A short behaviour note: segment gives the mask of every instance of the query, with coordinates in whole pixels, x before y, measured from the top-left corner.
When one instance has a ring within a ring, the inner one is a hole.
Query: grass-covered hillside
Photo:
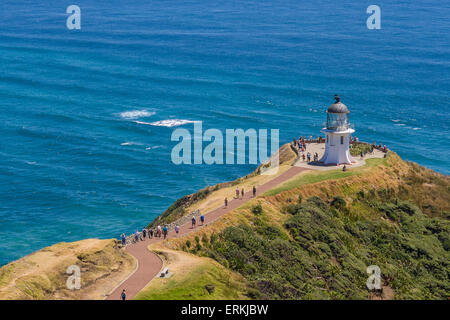
[[[344,172],[337,170],[302,174],[226,215],[219,221],[182,239],[172,240],[169,245],[180,250],[212,258],[230,270],[241,274],[246,280],[246,296],[252,298],[293,299],[446,299],[450,294],[450,237],[450,189],[449,178],[412,163],[402,161],[396,154],[391,153],[387,159],[373,159],[364,167]],[[369,292],[365,285],[368,277],[366,270],[369,265],[380,266],[383,290],[379,292]]]

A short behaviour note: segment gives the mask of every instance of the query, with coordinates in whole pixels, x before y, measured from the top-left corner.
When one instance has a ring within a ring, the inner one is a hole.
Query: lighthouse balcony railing
[[[354,123],[335,121],[329,121],[327,122],[322,123],[322,127],[327,129],[330,130],[340,131],[344,131],[348,129],[354,129]]]

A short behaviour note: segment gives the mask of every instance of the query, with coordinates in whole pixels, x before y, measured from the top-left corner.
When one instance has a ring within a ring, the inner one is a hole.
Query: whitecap
[[[168,119],[166,120],[162,120],[154,122],[148,123],[150,122],[136,121],[134,122],[138,124],[139,124],[155,126],[169,127],[173,127],[182,125],[190,123],[195,123],[200,121],[185,120],[183,119]]]
[[[130,110],[132,111],[127,111],[120,113],[120,117],[124,119],[135,119],[145,117],[149,117],[154,115],[155,113],[156,112],[151,112],[147,110]]]
[[[412,129],[414,130],[421,130],[421,128],[416,127],[414,128]]]
[[[142,145],[141,143],[131,142],[124,142],[119,145],[125,146],[134,145]]]
[[[151,147],[146,147],[146,150],[150,150],[159,148],[162,146],[149,146]]]
[[[394,119],[391,121],[396,122],[400,122],[402,120]]]

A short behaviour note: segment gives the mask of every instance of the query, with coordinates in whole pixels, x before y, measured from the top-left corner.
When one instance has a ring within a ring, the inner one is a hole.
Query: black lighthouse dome
[[[335,103],[331,104],[327,111],[327,113],[343,114],[347,114],[350,113],[346,105],[344,104],[340,101],[340,97],[337,95],[334,96],[335,100]]]

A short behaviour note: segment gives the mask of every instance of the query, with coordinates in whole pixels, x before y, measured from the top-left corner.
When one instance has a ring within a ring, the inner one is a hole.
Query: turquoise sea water
[[[0,265],[48,245],[91,237],[110,238],[146,225],[178,198],[208,185],[237,178],[253,170],[255,165],[173,165],[170,159],[171,148],[177,143],[169,141],[172,131],[181,127],[193,131],[192,121],[203,121],[204,130],[211,128],[275,128],[280,129],[280,143],[290,142],[294,136],[318,134],[333,95],[338,92],[351,111],[351,119],[361,140],[386,144],[405,158],[446,174],[450,172],[449,148],[450,28],[449,1],[376,1],[381,8],[382,30],[368,30],[365,24],[368,1],[314,1],[284,0],[217,1],[55,0],[43,1],[1,0],[0,9]],[[82,9],[82,30],[73,32],[66,28],[66,7],[75,3]]]

